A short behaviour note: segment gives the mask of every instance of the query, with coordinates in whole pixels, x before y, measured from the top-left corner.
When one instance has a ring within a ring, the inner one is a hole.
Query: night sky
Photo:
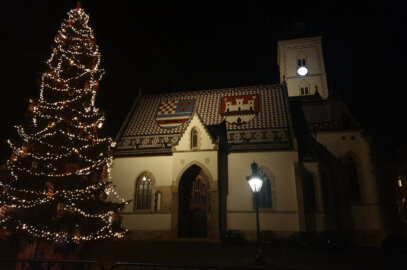
[[[279,83],[279,73],[276,61],[278,40],[300,35],[305,36],[321,35],[329,89],[337,92],[361,123],[362,127],[372,135],[375,141],[390,151],[407,142],[402,130],[405,125],[404,103],[407,95],[402,73],[405,69],[406,23],[402,18],[403,9],[394,1],[372,2],[362,4],[340,1],[324,1],[320,3],[309,1],[296,2],[288,1],[286,5],[277,5],[272,1],[263,2],[249,1],[241,4],[237,1],[229,2],[190,1],[186,3],[171,1],[81,1],[86,13],[90,15],[89,25],[93,28],[102,56],[101,67],[107,71],[100,83],[97,104],[106,114],[106,120],[102,135],[115,137],[135,98],[140,87],[144,93],[157,93]],[[29,98],[38,98],[40,89],[39,80],[46,67],[44,63],[50,56],[54,38],[69,10],[75,7],[77,1],[1,1],[1,23],[2,71],[0,79],[0,163],[11,155],[5,139],[17,136],[12,125],[24,122]]]

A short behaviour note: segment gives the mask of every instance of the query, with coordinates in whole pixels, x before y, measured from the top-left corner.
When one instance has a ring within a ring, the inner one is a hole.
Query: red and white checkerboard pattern
[[[159,115],[174,114],[176,110],[178,103],[178,101],[165,101],[161,103],[157,113]]]
[[[175,112],[179,100],[186,100],[191,99],[195,100],[195,104],[194,111],[198,113],[205,125],[216,125],[222,123],[224,117],[220,114],[221,98],[228,97],[246,95],[259,95],[259,110],[255,118],[247,123],[241,125],[237,124],[226,123],[226,129],[228,133],[236,131],[243,132],[254,132],[259,130],[270,131],[280,129],[288,130],[288,113],[284,101],[284,91],[281,85],[266,85],[232,88],[208,90],[149,95],[143,96],[139,101],[127,126],[122,138],[132,138],[139,141],[150,141],[150,137],[170,136],[172,139],[181,134],[188,125],[189,120],[182,124],[172,129],[166,129],[159,126],[156,120],[156,115],[170,114]],[[273,136],[266,141],[274,141]],[[233,143],[238,143],[234,140]],[[149,143],[146,147],[151,145]]]
[[[205,125],[214,125],[219,124],[225,119],[220,113],[221,98],[231,96],[259,94],[259,112],[253,120],[243,125],[239,125],[227,123],[227,130],[247,130],[288,127],[287,114],[281,85],[264,85],[262,86],[254,86],[234,88],[174,93],[155,95],[146,95],[139,101],[130,121],[125,130],[124,137],[178,134],[182,133],[183,129],[188,125],[188,121],[181,125],[172,129],[167,129],[160,127],[157,123],[155,118],[157,114],[164,113],[168,113],[173,110],[179,100],[188,99],[195,99],[195,106],[194,110],[199,114]],[[160,107],[165,104],[162,109]]]

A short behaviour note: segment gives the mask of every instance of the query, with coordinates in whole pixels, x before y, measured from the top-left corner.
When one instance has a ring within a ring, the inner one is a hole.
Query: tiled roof
[[[141,96],[133,111],[123,132],[119,138],[115,156],[158,154],[170,154],[172,146],[177,143],[189,121],[181,122],[173,128],[165,128],[159,125],[156,119],[157,113],[163,104],[184,101],[195,101],[193,110],[197,112],[206,126],[218,125],[227,119],[225,114],[221,114],[222,99],[237,97],[241,97],[257,99],[254,106],[256,112],[251,111],[255,118],[238,124],[226,121],[226,137],[231,150],[286,149],[291,147],[285,94],[282,85],[276,85],[264,85],[221,89],[146,95]],[[230,116],[235,117],[236,112],[228,112]],[[174,107],[172,112],[176,111]]]
[[[313,101],[307,102],[303,102],[301,106],[305,116],[306,121],[310,130],[313,131],[325,131],[342,130],[359,129],[360,127],[358,122],[348,109],[345,104],[341,101],[337,95],[331,93],[331,96],[326,100]]]

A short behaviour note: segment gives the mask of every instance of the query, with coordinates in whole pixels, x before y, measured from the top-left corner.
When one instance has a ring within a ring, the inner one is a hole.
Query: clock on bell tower
[[[287,84],[288,94],[290,96],[299,96],[312,95],[318,92],[320,96],[325,100],[328,96],[328,91],[326,75],[321,43],[321,36],[316,37],[296,39],[278,41],[278,52],[277,59],[280,72],[280,84],[285,80]]]

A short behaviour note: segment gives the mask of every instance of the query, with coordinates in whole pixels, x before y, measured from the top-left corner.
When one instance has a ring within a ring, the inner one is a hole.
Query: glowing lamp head
[[[258,173],[258,164],[254,162],[251,165],[252,170],[252,174],[250,176],[246,176],[246,178],[254,194],[255,193],[260,192],[263,182],[262,176]]]
[[[248,180],[248,181],[251,188],[254,193],[260,192],[262,185],[263,181],[259,178],[258,177],[254,177]]]
[[[297,70],[297,74],[300,76],[304,76],[308,74],[308,71],[307,67],[303,66],[299,67]]]

